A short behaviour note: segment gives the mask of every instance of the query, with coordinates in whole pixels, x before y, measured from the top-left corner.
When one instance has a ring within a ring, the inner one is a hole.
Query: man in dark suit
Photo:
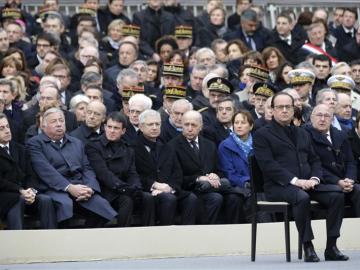
[[[118,89],[117,88],[117,78],[120,71],[129,67],[138,57],[138,50],[137,45],[131,42],[127,41],[124,41],[120,43],[119,47],[119,51],[118,62],[114,65],[108,68],[104,71],[104,88],[110,91],[115,95],[116,95]]]
[[[142,191],[142,187],[139,176],[136,171],[135,164],[135,158],[134,151],[121,140],[122,135],[125,133],[127,124],[126,118],[119,112],[112,112],[107,118],[105,126],[105,133],[96,139],[92,140],[86,147],[86,152],[88,156],[90,163],[94,169],[101,186],[103,195],[119,213],[117,218],[119,227],[131,226],[132,222],[132,216],[135,207],[139,209],[142,217],[141,224],[145,226],[155,225],[155,211],[153,198],[149,192]]]
[[[46,75],[50,75],[60,80],[61,86],[59,90],[61,104],[67,108],[69,107],[69,104],[75,90],[72,93],[69,89],[71,81],[71,78],[70,69],[66,63],[62,60],[59,59],[59,61],[54,60],[54,62],[50,62],[50,64],[46,67],[45,72]]]
[[[144,111],[148,109],[151,109],[152,105],[152,100],[148,97],[143,94],[136,94],[130,98],[129,101],[129,119],[125,134],[123,138],[125,141],[129,146],[133,146],[136,144],[137,136],[139,132],[139,115]]]
[[[292,26],[293,24],[292,19],[288,13],[282,13],[277,16],[276,22],[276,28],[272,31],[270,40],[269,45],[273,46],[279,49],[285,58],[290,62],[295,65],[303,61],[308,53],[302,49],[303,44],[305,43],[305,39],[300,35],[292,30]]]
[[[216,108],[219,101],[224,98],[230,96],[230,95],[233,91],[233,87],[231,83],[231,82],[224,78],[220,77],[214,77],[207,81],[207,86],[209,93],[208,95],[209,99],[209,105],[208,107],[201,110],[202,118],[203,118],[204,126],[210,126],[214,124],[217,120],[216,115]]]
[[[335,29],[334,31],[334,35],[336,39],[336,42],[335,47],[337,51],[339,60],[343,61],[347,59],[346,52],[344,49],[345,46],[352,43],[355,40],[356,28],[354,27],[356,23],[358,18],[357,10],[358,9],[349,7],[344,9],[343,18],[342,24]]]
[[[181,120],[184,113],[193,109],[193,107],[191,103],[187,100],[183,98],[177,100],[172,104],[169,117],[164,121],[162,122],[161,127],[161,133],[160,137],[162,141],[166,143],[168,142],[180,134],[182,130],[182,124]]]
[[[312,244],[313,234],[311,226],[310,203],[311,200],[316,200],[323,206],[327,208],[327,241],[325,253],[325,260],[348,260],[347,256],[342,254],[337,248],[336,241],[340,235],[340,231],[344,209],[344,196],[340,189],[321,184],[322,176],[321,163],[312,146],[310,137],[306,131],[298,127],[290,125],[294,112],[294,101],[290,95],[286,93],[280,92],[274,96],[272,100],[273,116],[273,121],[256,132],[253,140],[255,155],[264,176],[264,188],[267,199],[274,201],[285,201],[291,204],[296,225],[298,229],[305,253],[304,260],[307,262],[318,262],[319,260]]]
[[[0,113],[0,200],[0,218],[6,220],[8,229],[22,229],[25,206],[27,211],[37,212],[40,218],[40,226],[44,229],[51,229],[56,228],[55,209],[52,201],[50,197],[44,194],[37,194],[37,192],[32,186],[32,177],[28,155],[23,146],[13,141],[12,140],[12,134],[9,127],[9,123],[5,114]]]
[[[51,108],[44,113],[42,121],[42,133],[30,139],[27,146],[30,152],[32,165],[40,180],[41,187],[40,188],[45,194],[51,197],[56,204],[57,221],[66,226],[64,222],[73,217],[74,208],[78,210],[86,219],[86,227],[100,227],[117,216],[116,211],[110,206],[109,202],[100,195],[100,187],[98,182],[85,154],[83,143],[78,139],[65,134],[65,119],[63,111],[57,108]]]
[[[89,141],[98,137],[102,134],[102,125],[105,120],[106,116],[106,109],[104,104],[99,101],[91,101],[86,107],[86,113],[85,122],[83,123],[76,129],[71,132],[70,135],[79,139],[86,145]]]
[[[253,90],[255,97],[254,108],[250,110],[250,112],[254,121],[260,118],[263,118],[265,114],[265,108],[266,102],[268,98],[273,96],[275,92],[275,88],[271,85],[267,83],[255,83],[253,86]]]
[[[161,120],[160,113],[153,110],[146,110],[139,116],[139,127],[142,134],[139,134],[135,148],[136,169],[140,176],[144,190],[152,194],[156,203],[156,207],[157,217],[160,225],[173,225],[175,221],[176,208],[180,209],[181,217],[181,224],[195,224],[197,210],[197,197],[192,193],[187,191],[183,191],[181,187],[181,169],[176,159],[174,151],[170,147],[159,140],[161,125]]]
[[[154,50],[155,46],[155,42],[161,37],[165,35],[170,35],[174,34],[175,28],[175,21],[173,16],[168,12],[164,10],[161,6],[161,1],[148,0],[148,7],[144,10],[134,13],[133,18],[133,24],[140,26],[140,51],[149,57],[153,57],[155,61],[160,61],[160,57]]]
[[[311,116],[311,125],[307,126],[307,129],[310,134],[315,152],[317,153],[320,158],[323,174],[323,179],[325,184],[339,186],[345,195],[345,199],[351,203],[355,217],[360,217],[360,188],[359,184],[354,184],[357,177],[356,163],[353,156],[350,143],[346,132],[338,130],[330,124],[333,117],[333,113],[326,104],[318,104],[313,110]]]
[[[182,189],[196,193],[199,198],[202,205],[202,222],[208,224],[212,224],[216,223],[222,206],[224,207],[224,221],[227,223],[237,223],[239,220],[239,213],[241,206],[241,199],[240,195],[232,193],[231,186],[228,180],[224,178],[220,178],[219,174],[217,158],[217,149],[215,144],[209,140],[199,135],[202,128],[202,118],[200,113],[196,111],[188,111],[183,115],[182,122],[183,134],[178,136],[169,143],[171,147],[175,150],[177,158],[182,169]]]
[[[0,79],[0,97],[4,102],[4,113],[7,117],[10,124],[11,132],[13,135],[13,140],[19,143],[23,143],[24,141],[23,117],[23,113],[20,107],[19,107],[13,102],[17,94],[13,84],[11,80],[5,79]]]
[[[234,100],[230,97],[225,97],[218,102],[216,108],[216,122],[209,125],[204,125],[203,133],[204,137],[212,141],[217,145],[229,136],[232,129],[232,118],[236,110]]]
[[[257,13],[253,10],[249,8],[244,11],[241,16],[240,23],[240,27],[238,27],[236,31],[231,32],[224,35],[224,39],[227,41],[238,39],[242,40],[247,46],[250,50],[261,51],[267,46],[268,39],[271,38],[265,33],[267,32],[257,29],[258,25],[258,18]]]
[[[60,98],[59,89],[57,85],[48,81],[44,81],[46,82],[40,84],[39,89],[39,101],[35,105],[24,111],[24,130],[27,130],[31,125],[35,124],[36,118],[37,113],[42,110],[45,106],[52,106],[56,107],[61,108],[61,102]],[[66,124],[66,131],[69,132],[77,128],[77,122],[75,114],[66,110],[63,110],[65,116]]]

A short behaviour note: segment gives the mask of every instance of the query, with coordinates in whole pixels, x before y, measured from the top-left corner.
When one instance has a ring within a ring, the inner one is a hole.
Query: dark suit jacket
[[[119,64],[121,63],[116,63],[116,64],[108,68],[104,71],[104,80],[103,84],[105,89],[107,89],[113,93],[113,94],[117,92],[118,91],[117,86],[116,79],[119,73],[122,69],[128,68],[129,67]]]
[[[278,32],[275,29],[273,32],[272,30],[271,38],[269,42],[269,46],[273,46],[279,49],[287,60],[288,61],[295,65],[305,60],[305,56],[309,53],[303,49],[302,48],[302,47],[305,42],[305,40],[300,36],[293,32],[292,31],[291,45],[289,45],[284,41],[280,39]]]
[[[130,19],[124,14],[122,12],[120,15],[116,15],[110,12],[108,6],[105,7],[98,10],[98,19],[100,27],[101,33],[105,36],[108,30],[108,26],[112,21],[116,19],[120,19],[124,21],[126,25],[131,23]]]
[[[102,132],[99,134],[95,132],[84,123],[83,122],[80,126],[71,132],[70,131],[69,135],[79,139],[80,140],[85,144],[83,145],[85,145],[91,141],[89,140],[92,140],[98,138],[101,134]]]
[[[317,177],[322,180],[321,163],[312,146],[309,134],[304,130],[297,127],[293,127],[293,132],[292,136],[296,141],[296,145],[286,133],[284,128],[273,119],[272,122],[255,132],[253,144],[255,156],[262,171],[264,176],[264,187],[265,191],[270,191],[272,187],[288,185],[293,178],[297,177],[300,179],[308,179],[312,177]]]
[[[200,158],[197,157],[194,151],[187,140],[183,135],[179,135],[171,141],[170,140],[169,144],[175,151],[178,162],[179,161],[182,173],[182,187],[184,190],[193,191],[195,187],[196,179],[197,177],[211,173],[217,173],[218,175],[219,169],[218,171],[217,150],[216,145],[211,141],[199,135],[199,142]]]
[[[165,143],[169,142],[171,140],[177,136],[182,132],[180,131],[178,131],[175,127],[170,124],[169,119],[168,117],[166,120],[162,122],[161,129],[160,139]]]
[[[360,139],[356,132],[354,128],[348,132],[349,138],[348,136],[351,146],[351,147],[355,161],[357,165],[357,181],[359,184],[360,176]]]
[[[355,41],[355,34],[357,30],[354,27],[354,36],[352,37],[346,33],[345,32],[342,24],[335,29],[334,34],[336,41],[335,48],[336,48],[339,60],[344,61],[347,59],[346,54],[346,50],[344,50],[344,47],[351,43]]]
[[[332,142],[331,144],[326,137],[326,135],[321,133],[315,129],[311,125],[307,125],[306,129],[309,133],[311,137],[313,146],[321,161],[323,176],[322,180],[328,184],[337,184],[338,180],[348,178],[355,180],[357,175],[356,164],[351,150],[351,146],[347,138],[347,133],[343,131],[340,131],[333,127],[330,127],[330,134]]]
[[[173,149],[159,140],[156,143],[156,149],[157,161],[153,159],[153,158],[146,148],[144,143],[144,139],[142,135],[139,135],[136,142],[135,151],[135,159],[136,169],[140,177],[145,191],[150,191],[151,187],[155,181],[159,182],[166,183],[170,186],[175,190],[177,195],[185,195],[182,191],[181,184],[181,176],[182,176],[180,167],[175,157],[175,153]]]
[[[14,142],[10,142],[9,148],[10,156],[1,146],[0,149],[0,212],[0,218],[3,218],[11,207],[17,202],[20,196],[19,189],[26,186],[26,181],[29,176],[30,178],[29,171],[30,168],[29,163],[29,159],[27,155],[23,146]]]
[[[128,188],[136,189],[134,188],[141,189],[141,184],[139,176],[136,171],[135,164],[135,157],[133,149],[127,146],[122,141],[115,143],[109,142],[104,134],[86,145],[86,153],[100,183],[102,191],[102,193],[107,200],[111,201],[118,197],[122,190],[125,192]]]
[[[123,141],[127,143],[126,144],[132,147],[134,147],[136,144],[137,137],[140,132],[140,130],[136,131],[135,127],[130,123],[129,118],[128,120],[128,124],[126,128],[126,131],[122,138]]]
[[[24,132],[25,134],[24,125],[24,115],[23,111],[19,107],[14,104],[12,106],[12,110],[10,111],[4,110],[4,112],[8,119],[12,135],[12,139],[17,142],[23,144],[24,142]]]
[[[45,134],[42,133],[29,140],[27,145],[31,156],[32,165],[36,173],[39,177],[42,191],[51,197],[57,205],[57,218],[58,222],[71,218],[73,215],[73,204],[69,194],[65,190],[69,184],[81,184],[86,185],[94,190],[95,194],[87,201],[78,202],[81,206],[109,220],[113,219],[117,214],[106,200],[99,195],[100,191],[100,186],[86,156],[83,143],[77,138],[66,135],[63,138],[63,143],[61,147],[55,143]]]
[[[166,10],[161,9],[157,12],[148,7],[146,9],[138,12],[134,13],[133,18],[133,24],[140,26],[140,51],[146,55],[150,56],[154,53],[155,45],[156,40],[165,35],[170,35],[174,34],[175,26],[175,22],[174,18],[171,13],[164,11]]]
[[[214,142],[217,146],[230,135],[230,131],[225,128],[224,125],[217,120],[216,122],[211,125],[207,125],[203,127],[202,133],[204,137]]]
[[[261,29],[257,29],[252,37],[256,45],[256,50],[260,52],[266,47],[268,46],[269,35],[268,35],[267,31],[262,31]],[[242,40],[247,46],[247,41],[244,35],[241,27],[239,25],[235,31],[225,34],[223,38],[227,41],[230,41],[235,39],[239,39]]]

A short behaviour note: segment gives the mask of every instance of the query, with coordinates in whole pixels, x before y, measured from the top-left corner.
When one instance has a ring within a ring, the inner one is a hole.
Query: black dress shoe
[[[304,248],[304,261],[307,262],[319,262],[320,260],[315,251],[313,246],[309,246],[309,247]]]
[[[336,246],[332,246],[331,248],[325,250],[324,254],[326,262],[327,261],[346,261],[350,258],[349,257],[341,253]]]

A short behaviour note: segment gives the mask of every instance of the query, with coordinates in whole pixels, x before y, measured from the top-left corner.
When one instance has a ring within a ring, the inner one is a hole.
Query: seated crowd
[[[61,13],[58,0],[44,0],[44,6],[34,16],[21,9],[21,0],[6,0],[0,11],[0,120],[0,219],[8,229],[24,229],[24,215],[37,216],[43,229],[68,228],[75,214],[85,219],[85,228],[98,228],[112,222],[121,227],[133,225],[136,215],[140,226],[183,224],[232,224],[248,222],[251,216],[250,201],[251,189],[248,158],[254,154],[264,175],[265,196],[268,200],[289,202],[293,208],[293,214],[305,251],[305,261],[314,262],[319,260],[312,245],[313,235],[310,222],[310,200],[317,200],[326,210],[327,231],[326,260],[348,260],[336,247],[346,204],[350,210],[346,215],[360,218],[360,188],[358,171],[360,167],[360,36],[360,27],[355,29],[358,16],[356,9],[337,7],[331,17],[323,7],[297,16],[292,10],[286,10],[277,15],[275,29],[268,29],[262,24],[264,8],[252,4],[250,0],[236,0],[236,13],[227,17],[222,0],[207,0],[204,12],[195,17],[175,0],[148,0],[146,8],[134,13],[131,21],[124,13],[126,2],[122,0],[109,0],[105,7],[99,7],[99,0],[85,0],[78,13],[70,17]],[[265,222],[273,221],[275,217],[263,215],[258,219]]]

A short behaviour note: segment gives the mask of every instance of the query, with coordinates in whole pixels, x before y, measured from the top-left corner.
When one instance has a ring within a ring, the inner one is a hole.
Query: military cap
[[[214,91],[223,93],[227,94],[231,94],[231,93],[233,90],[233,86],[231,83],[231,82],[224,78],[220,77],[214,77],[207,82],[207,86],[209,91]]]
[[[176,64],[166,63],[163,65],[163,69],[162,74],[164,76],[169,75],[167,76],[172,76],[183,77],[184,73],[184,66],[180,64]]]
[[[355,86],[355,82],[354,81],[351,77],[344,75],[333,75],[327,80],[327,84],[331,89],[338,90],[342,90],[349,91],[353,90]]]
[[[273,96],[276,92],[276,90],[274,86],[268,83],[255,83],[253,86],[253,91],[255,95],[260,95],[268,98],[269,97]]]
[[[192,26],[178,25],[175,29],[175,37],[178,38],[192,38],[193,36],[193,30]]]
[[[96,9],[95,10],[92,6],[85,4],[84,4],[80,6],[77,12],[77,14],[82,15],[82,14],[87,15],[89,15],[93,17],[96,17],[97,12]]]
[[[122,34],[125,36],[133,36],[137,38],[141,37],[140,36],[140,27],[136,25],[131,24],[127,24],[122,27]]]
[[[288,75],[290,79],[290,84],[293,85],[302,85],[307,83],[311,83],[311,85],[314,81],[316,76],[315,75],[313,72],[307,69],[294,69],[289,72]]]
[[[12,19],[16,20],[19,19],[23,19],[23,17],[20,9],[16,8],[4,8],[3,10],[2,8],[1,14],[2,20],[7,19]]]
[[[185,98],[186,96],[186,89],[184,86],[178,85],[170,85],[166,87],[165,88],[163,92],[164,96],[168,97],[169,98],[173,98],[178,99]]]
[[[249,66],[250,70],[248,74],[248,76],[258,79],[265,82],[266,81],[269,79],[269,71],[265,68],[261,66],[255,65],[251,65]]]
[[[140,86],[136,85],[134,86],[124,86],[122,90],[122,99],[125,100],[129,100],[133,95],[138,94],[144,93],[144,86]]]

